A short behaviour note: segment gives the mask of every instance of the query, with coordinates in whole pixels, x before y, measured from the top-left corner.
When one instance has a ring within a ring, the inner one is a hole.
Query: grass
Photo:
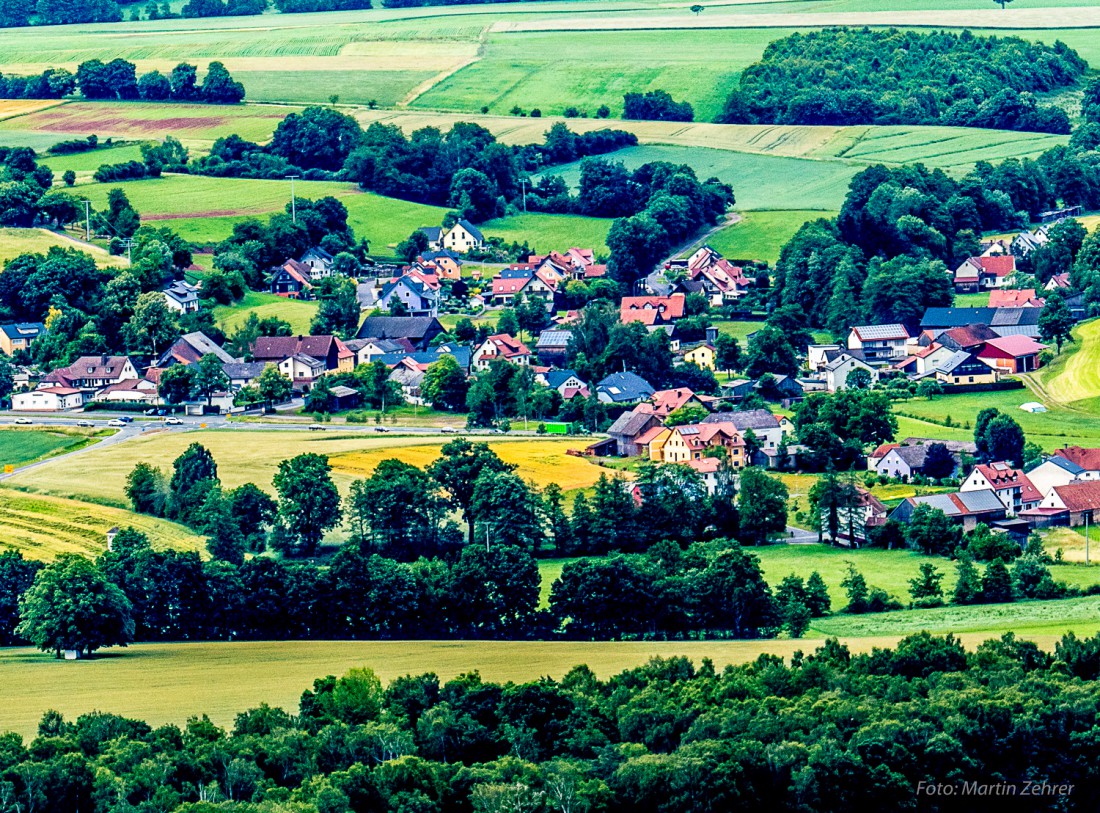
[[[39,162],[53,169],[56,183],[65,171],[73,170],[81,180],[83,173],[89,175],[103,165],[142,160],[141,144],[127,143],[116,146],[104,147],[89,151],[64,155],[45,155],[39,157]]]
[[[75,429],[2,428],[0,432],[0,466],[12,466],[17,468],[39,460],[79,448],[91,442],[98,433]]]
[[[777,262],[782,248],[805,222],[819,218],[831,218],[837,216],[835,211],[756,211],[743,213],[740,221],[715,233],[707,239],[707,243],[726,257],[734,259],[764,261],[773,265]]]
[[[279,461],[306,451],[329,455],[338,484],[345,487],[354,479],[369,476],[380,460],[393,456],[422,467],[436,458],[443,441],[436,437],[378,437],[361,434],[342,434],[333,430],[323,433],[280,431],[205,431],[143,436],[112,447],[91,450],[63,462],[50,462],[8,480],[9,484],[31,492],[74,497],[103,504],[127,507],[124,491],[125,478],[136,463],[145,461],[170,471],[172,462],[190,443],[200,442],[210,450],[219,466],[219,477],[230,489],[248,481],[269,490]],[[489,445],[507,462],[516,464],[518,475],[541,486],[556,481],[566,490],[590,487],[598,479],[601,469],[586,458],[565,455],[565,451],[588,445],[584,440],[554,440],[516,437],[495,439]]]
[[[1044,394],[1054,403],[1071,409],[1075,408],[1075,403],[1100,397],[1100,320],[1093,320],[1076,326],[1073,332],[1074,341],[1064,346],[1062,352],[1052,364],[1032,376]]]
[[[93,256],[100,267],[120,267],[125,265],[125,258],[112,256],[100,247],[70,239],[54,232],[44,229],[0,228],[0,266],[23,253],[45,253],[50,247],[76,248]]]
[[[852,176],[863,167],[839,161],[817,160],[701,147],[647,146],[628,147],[601,157],[605,159],[620,162],[630,170],[651,162],[689,163],[700,178],[716,177],[734,187],[737,210],[779,209],[836,211],[842,204]],[[574,162],[548,171],[562,177],[575,190],[579,184],[580,162]]]
[[[766,324],[762,321],[744,320],[737,321],[729,320],[713,320],[712,325],[718,329],[719,333],[736,338],[743,350],[747,346],[749,334],[756,332]]]
[[[203,539],[186,528],[171,522],[133,513],[124,509],[50,495],[33,495],[2,487],[0,491],[0,538],[5,546],[21,551],[28,558],[50,560],[63,553],[77,553],[89,556],[97,555],[106,549],[106,533],[110,528],[132,526],[146,533],[157,548],[204,550]]]
[[[562,215],[530,213],[488,221],[480,227],[487,236],[501,237],[506,243],[526,243],[536,252],[546,252],[552,250],[563,250],[570,247],[592,248],[597,254],[606,253],[606,238],[612,222],[610,219],[595,218],[576,215]]]
[[[293,333],[299,335],[307,334],[318,307],[317,302],[296,300],[271,294],[248,291],[239,302],[231,306],[220,306],[215,308],[214,315],[219,326],[228,334],[234,333],[253,313],[260,319],[275,317],[289,322]]]

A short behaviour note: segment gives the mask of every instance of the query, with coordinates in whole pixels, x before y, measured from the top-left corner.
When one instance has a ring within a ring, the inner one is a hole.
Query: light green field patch
[[[500,237],[506,242],[527,243],[533,251],[545,253],[551,250],[564,250],[571,247],[591,248],[598,254],[606,254],[606,240],[612,221],[607,219],[568,215],[529,213],[488,221],[480,227],[486,235]]]
[[[125,258],[113,256],[100,247],[72,239],[45,229],[0,228],[0,267],[15,257],[25,253],[43,253],[54,247],[77,249],[93,256],[100,267],[119,267],[125,265]]]
[[[236,330],[254,313],[260,319],[275,317],[290,323],[293,333],[300,335],[308,334],[311,322],[317,312],[318,304],[314,301],[295,300],[271,294],[248,291],[241,301],[231,306],[220,306],[215,308],[214,315],[219,326],[229,335]]]
[[[142,160],[140,144],[125,144],[118,146],[97,149],[86,152],[63,155],[41,155],[38,160],[40,164],[48,166],[54,171],[55,183],[59,183],[60,177],[67,169],[79,174],[91,173],[103,165]]]
[[[805,222],[820,218],[834,218],[837,212],[803,211],[755,211],[742,213],[740,221],[719,231],[707,238],[707,243],[729,259],[765,261],[773,265],[778,260],[781,249]]]
[[[1062,352],[1053,363],[1032,376],[1040,384],[1042,393],[1058,404],[1073,408],[1076,402],[1100,397],[1100,320],[1093,320],[1077,326],[1073,332],[1074,341],[1063,346]]]

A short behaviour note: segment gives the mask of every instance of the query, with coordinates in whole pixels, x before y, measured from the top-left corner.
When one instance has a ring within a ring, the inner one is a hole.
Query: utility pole
[[[294,181],[301,176],[292,175],[286,176],[291,182],[291,192],[292,214],[292,223],[296,224],[296,201],[294,187]]]
[[[85,207],[86,221],[86,242],[90,242],[90,201],[86,199],[84,202]]]
[[[132,247],[134,240],[131,238],[125,238],[123,242],[127,250],[128,265],[132,265]]]
[[[1089,563],[1089,519],[1090,513],[1085,513],[1085,561],[1086,567]]]
[[[523,203],[523,210],[525,214],[527,213],[526,198],[526,178],[521,178],[522,197]]]

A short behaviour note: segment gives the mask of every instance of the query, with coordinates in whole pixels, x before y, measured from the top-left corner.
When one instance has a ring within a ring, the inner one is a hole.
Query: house
[[[811,373],[817,373],[821,371],[827,363],[833,359],[841,350],[840,344],[812,344],[807,347],[807,365]]]
[[[740,411],[713,413],[704,419],[703,423],[731,423],[743,438],[751,431],[756,439],[759,447],[763,450],[776,450],[783,442],[784,436],[793,432],[793,426],[785,418],[781,419],[766,409]],[[786,421],[786,430],[783,422]]]
[[[443,231],[441,227],[422,227],[418,230],[426,236],[429,250],[436,251],[443,249],[442,241],[443,235]]]
[[[97,389],[129,379],[139,378],[136,368],[127,356],[112,356],[102,355],[81,357],[67,367],[56,369],[43,377],[39,385],[40,389],[55,386],[69,387],[81,389]]]
[[[1023,257],[1027,256],[1033,251],[1049,242],[1049,238],[1047,234],[1047,228],[1043,226],[1033,232],[1024,231],[1020,233],[1013,238],[1010,248],[1013,254]]]
[[[485,243],[485,239],[481,231],[467,220],[461,219],[442,237],[442,248],[459,253],[466,253],[472,250],[482,248]]]
[[[540,332],[536,344],[536,353],[541,364],[551,366],[563,366],[566,362],[567,350],[573,331],[549,328]]]
[[[498,276],[492,280],[491,300],[498,305],[509,305],[518,298],[523,301],[537,299],[541,300],[549,311],[553,310],[559,281],[549,276],[544,272],[540,271],[524,276]]]
[[[324,361],[304,353],[295,353],[284,358],[276,363],[277,369],[291,380],[294,392],[306,393],[311,389],[316,380],[326,373]]]
[[[531,352],[524,343],[508,334],[497,334],[489,337],[474,350],[472,357],[472,365],[475,370],[487,370],[493,361],[500,359],[522,366],[530,366]]]
[[[159,369],[165,369],[176,364],[190,365],[197,363],[204,355],[214,355],[224,364],[232,363],[237,360],[202,332],[197,331],[183,335],[167,350],[161,355],[154,366]]]
[[[1077,446],[1067,446],[1054,451],[1053,456],[1061,458],[1081,467],[1077,479],[1084,480],[1100,480],[1100,448],[1085,448]]]
[[[344,342],[345,346],[354,354],[354,365],[369,364],[383,356],[414,351],[413,345],[406,340],[400,342],[383,339],[354,339]]]
[[[1086,470],[1079,465],[1056,454],[1045,459],[1031,468],[1027,473],[1029,479],[1040,494],[1045,496],[1055,486],[1065,485],[1074,482],[1100,479],[1100,476],[1088,477]]]
[[[768,400],[778,401],[782,405],[786,407],[804,398],[806,391],[798,380],[784,374],[770,376],[766,374],[752,384],[753,391]]]
[[[457,280],[461,279],[463,261],[456,253],[446,250],[428,251],[421,254],[418,258],[420,262],[433,265],[438,276],[443,279]]]
[[[659,462],[663,459],[663,446],[671,435],[671,430],[663,425],[659,425],[649,429],[635,440],[636,444],[640,450],[640,454],[648,459]],[[644,405],[638,407],[644,411]]]
[[[404,351],[389,353],[379,356],[373,360],[392,368],[402,363],[414,365],[426,372],[429,367],[445,356],[453,358],[461,371],[466,375],[470,374],[472,361],[472,351],[469,347],[451,344],[443,344],[425,351]]]
[[[310,268],[295,260],[289,259],[279,268],[273,272],[269,285],[269,290],[273,294],[289,298],[308,299],[313,287]]]
[[[607,376],[597,384],[596,390],[598,401],[605,403],[624,404],[645,401],[651,398],[655,391],[649,383],[636,374],[629,372],[619,372]]]
[[[1015,256],[1011,254],[1001,254],[967,258],[954,272],[954,283],[956,292],[967,293],[1006,287],[1010,279],[1016,272]]]
[[[684,353],[684,361],[695,365],[703,369],[707,369],[712,371],[716,370],[717,351],[713,346],[708,343],[702,343]]]
[[[733,402],[741,401],[750,395],[755,394],[755,382],[749,379],[735,379],[733,380],[720,382],[719,386],[723,397]]]
[[[1000,380],[1001,372],[999,368],[991,367],[983,362],[973,353],[959,349],[937,367],[934,373],[936,380],[947,386],[957,386],[977,384],[991,384],[996,383]]]
[[[959,458],[947,442],[937,441],[931,441],[927,443],[910,444],[899,444],[887,450],[877,462],[875,470],[879,475],[897,479],[907,480],[915,475],[923,474],[929,448],[934,444],[940,444],[946,447],[955,459],[957,468]]]
[[[1045,299],[1037,297],[1034,287],[1027,289],[996,289],[989,292],[989,307],[995,308],[1012,307],[1044,307]]]
[[[333,256],[322,248],[313,246],[299,259],[299,264],[308,268],[308,276],[311,281],[318,281],[333,275]]]
[[[914,369],[910,371],[918,375],[925,375],[933,372],[940,365],[945,362],[954,354],[955,350],[937,342],[934,342],[926,347],[920,347],[914,350],[910,358],[914,359]]]
[[[436,318],[427,316],[412,317],[378,316],[367,316],[357,332],[356,338],[367,339],[408,340],[415,350],[425,350],[435,337],[444,332],[444,328]]]
[[[166,305],[171,310],[180,314],[187,314],[196,312],[200,309],[199,288],[182,280],[173,282],[163,290]]]
[[[837,506],[837,532],[836,539],[831,541],[857,548],[868,540],[868,531],[884,524],[887,518],[888,510],[882,502],[863,487],[855,486],[855,498],[851,503]],[[829,527],[828,509],[822,509],[820,525],[824,534],[828,537]]]
[[[1090,481],[1074,482],[1064,485],[1052,487],[1039,504],[1039,509],[1053,509],[1066,512],[1069,526],[1076,527],[1087,523],[1095,524],[1100,514],[1100,481]]]
[[[426,376],[426,368],[419,365],[409,359],[404,359],[394,367],[387,378],[399,386],[406,401],[418,404],[424,403],[421,390],[423,381]]]
[[[320,336],[258,337],[251,347],[253,360],[273,363],[281,366],[283,361],[296,356],[306,356],[321,362],[323,372],[349,372],[354,369],[355,357],[351,350],[347,348],[339,338],[330,335]],[[291,378],[296,381],[297,375]]]
[[[404,306],[404,310],[413,317],[420,316],[434,317],[438,315],[439,305],[439,293],[413,274],[406,274],[385,283],[381,288],[378,298],[378,306],[383,310],[392,311],[398,301]]]
[[[684,311],[686,298],[681,292],[666,297],[652,296],[641,296],[623,297],[620,304],[620,319],[624,324],[639,321],[649,327],[667,324],[671,324],[684,316]]]
[[[661,418],[648,409],[638,409],[622,413],[612,424],[608,430],[608,436],[615,441],[616,451],[619,456],[636,456],[642,453],[642,449],[637,440],[652,429],[663,428]]]
[[[330,388],[335,404],[336,410],[342,411],[356,408],[362,403],[362,394],[356,389],[342,385],[338,385]]]
[[[230,390],[237,391],[253,384],[267,367],[268,362],[241,362],[235,361],[223,364],[222,370],[229,382]]]
[[[579,395],[586,398],[590,395],[587,385],[573,370],[552,370],[535,377],[550,388],[557,391],[566,402]]]
[[[989,524],[1006,518],[1007,510],[996,494],[991,490],[977,490],[973,491],[919,496],[906,498],[889,514],[889,518],[904,525],[909,522],[913,512],[918,505],[925,504],[946,514],[948,518],[962,526],[964,531],[973,530],[979,523]]]
[[[689,388],[679,388],[671,390],[656,391],[651,398],[653,412],[663,419],[682,407],[689,405],[704,407],[703,401]]]
[[[908,329],[904,325],[897,323],[881,325],[872,325],[852,327],[847,340],[848,349],[862,351],[864,361],[870,364],[885,363],[905,355],[905,346],[910,337]]]
[[[835,392],[848,388],[848,375],[857,370],[862,370],[866,372],[872,384],[878,380],[878,372],[865,362],[849,353],[841,352],[825,365],[822,371],[828,392]]]
[[[109,385],[97,391],[94,396],[94,400],[98,402],[119,403],[139,403],[152,405],[163,402],[158,393],[158,384],[148,379],[128,379],[117,383]]]
[[[43,323],[8,323],[0,326],[0,350],[10,356],[19,351],[28,349],[48,331]]]
[[[1066,291],[1072,288],[1069,272],[1063,272],[1052,275],[1048,282],[1043,286],[1043,290],[1048,291],[1061,290]]]
[[[12,394],[12,411],[23,411],[58,412],[82,407],[85,401],[85,392],[75,387],[59,386],[52,386],[25,392]]]
[[[927,308],[920,324],[921,331],[931,331],[935,335],[944,330],[971,325],[985,325],[999,336],[1022,334],[1037,338],[1039,334],[1038,321],[1041,309],[1032,307],[977,308]]]
[[[939,331],[931,331],[936,342],[953,351],[968,350],[976,352],[980,351],[989,340],[999,338],[998,334],[985,324],[972,324]],[[923,338],[927,334],[921,334]]]
[[[974,467],[959,488],[960,492],[992,490],[1005,506],[1008,516],[1014,516],[1023,511],[1038,507],[1043,496],[1024,472],[1004,462],[995,462],[988,464],[980,464]]]
[[[713,496],[717,489],[719,481],[722,461],[716,457],[704,457],[702,458],[689,460],[685,464],[697,472],[702,480],[708,496]]]
[[[713,449],[724,449],[728,454],[731,465],[736,469],[745,466],[745,442],[732,423],[693,424],[673,427],[661,450],[661,461],[667,463],[682,463],[703,458]]]
[[[989,340],[978,354],[978,358],[990,366],[1011,374],[1029,373],[1039,368],[1039,354],[1048,347],[1025,335],[1010,335]]]

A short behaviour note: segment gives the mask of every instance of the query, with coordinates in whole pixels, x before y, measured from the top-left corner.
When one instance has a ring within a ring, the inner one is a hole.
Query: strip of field
[[[93,430],[60,428],[46,429],[23,427],[7,427],[0,430],[0,466],[12,466],[16,468],[41,459],[75,449],[93,442],[97,433]],[[108,429],[107,435],[113,433]]]
[[[118,267],[126,265],[125,258],[110,255],[100,247],[79,241],[73,240],[45,229],[0,228],[0,266],[23,253],[45,253],[50,247],[75,248],[92,255],[100,267]]]
[[[726,257],[742,260],[748,259],[761,260],[774,264],[778,260],[781,249],[805,222],[819,218],[833,218],[837,212],[807,211],[756,211],[744,213],[738,222],[711,235],[706,243]]]
[[[1073,408],[1075,403],[1100,397],[1100,320],[1092,320],[1076,327],[1073,332],[1074,342],[1064,346],[1061,355],[1050,365],[1030,377],[1040,385],[1042,394],[1055,403]]]
[[[205,550],[203,539],[183,526],[117,508],[56,496],[27,494],[3,486],[0,490],[0,545],[21,551],[28,558],[50,560],[63,553],[78,553],[89,556],[97,555],[106,549],[106,534],[113,527],[132,526],[148,534],[155,547],[194,550]],[[58,464],[62,466],[79,459],[79,456]]]
[[[10,485],[36,493],[68,496],[121,507],[128,506],[124,492],[125,478],[137,462],[148,462],[170,471],[172,462],[190,443],[200,442],[210,450],[218,464],[219,476],[228,488],[252,481],[268,491],[279,461],[307,451],[329,455],[338,484],[345,486],[355,479],[368,476],[382,459],[394,457],[423,466],[438,456],[442,442],[438,437],[376,437],[362,433],[352,434],[275,431],[210,430],[144,436],[114,446],[90,450],[65,461],[51,461],[8,480]],[[567,489],[586,487],[594,484],[602,470],[587,458],[565,455],[566,450],[582,448],[586,441],[503,437],[489,443],[506,462],[517,464],[517,474],[540,485],[555,481]]]
[[[250,291],[240,301],[232,306],[220,306],[215,308],[214,315],[219,326],[228,334],[236,330],[254,313],[260,319],[275,317],[290,323],[293,333],[299,335],[308,334],[310,325],[318,309],[317,302],[296,300],[269,294]]]
[[[57,105],[59,102],[52,100],[22,99],[18,100],[12,99],[0,99],[0,121],[19,116],[25,115]]]

